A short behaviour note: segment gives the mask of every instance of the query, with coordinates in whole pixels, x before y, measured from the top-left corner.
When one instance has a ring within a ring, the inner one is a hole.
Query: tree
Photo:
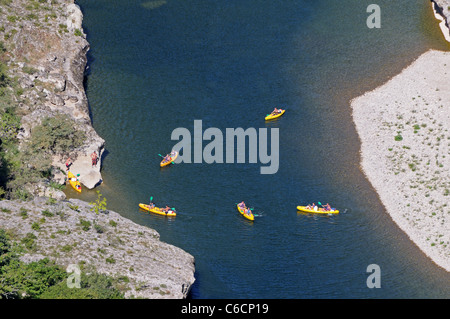
[[[99,214],[100,211],[102,211],[106,210],[106,199],[104,196],[102,199],[102,194],[98,191],[96,191],[98,196],[95,202],[91,202],[90,204],[94,206],[89,210],[96,212],[94,213]]]

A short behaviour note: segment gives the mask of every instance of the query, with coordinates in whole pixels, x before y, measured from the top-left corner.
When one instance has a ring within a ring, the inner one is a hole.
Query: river
[[[84,15],[83,26],[90,44],[86,88],[94,128],[107,142],[102,168],[103,184],[97,188],[107,199],[108,208],[138,223],[157,230],[162,240],[190,252],[196,259],[196,279],[190,298],[450,298],[450,276],[425,256],[393,222],[359,167],[359,140],[351,118],[350,99],[376,87],[398,73],[429,48],[448,50],[427,0],[378,1],[381,11],[381,29],[369,29],[366,24],[368,1],[343,0],[297,1],[218,0],[198,1],[167,0],[159,1],[79,0]],[[171,141],[172,130],[184,127],[193,132],[194,120],[202,120],[203,128],[263,128],[279,130],[279,168],[276,174],[260,174],[261,163],[180,163],[161,169],[159,153],[165,156],[178,141]],[[337,216],[299,214],[295,206],[318,201],[328,203],[342,211]],[[157,205],[168,205],[177,209],[178,215],[172,219],[140,212],[137,204],[149,201],[151,195]],[[381,271],[381,289],[367,288],[368,275],[367,266],[377,264]],[[245,201],[257,215],[254,222],[247,221],[238,213],[235,203]],[[286,113],[276,121],[266,123],[263,117],[275,107],[286,108]],[[97,196],[94,190],[79,195],[67,189],[68,196],[91,201]]]

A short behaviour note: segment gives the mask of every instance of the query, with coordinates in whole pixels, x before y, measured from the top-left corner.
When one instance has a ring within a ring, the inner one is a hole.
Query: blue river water
[[[196,281],[189,296],[194,298],[450,298],[450,276],[426,257],[393,222],[359,167],[359,140],[351,118],[350,99],[376,87],[399,72],[429,48],[448,50],[433,16],[428,0],[378,1],[381,11],[381,29],[369,29],[366,24],[368,1],[300,0],[260,1],[253,0],[203,1],[166,0],[159,1],[79,0],[84,15],[83,26],[90,44],[86,87],[94,128],[107,141],[102,169],[103,183],[98,189],[107,199],[109,208],[138,223],[158,230],[163,241],[178,246],[196,258]],[[194,120],[202,120],[203,128],[256,128],[279,129],[279,171],[271,175],[260,174],[261,163],[180,163],[161,169],[159,154],[166,155],[177,142],[170,139],[175,128],[186,128],[193,133]],[[318,201],[330,203],[341,211],[337,216],[299,214],[295,206]],[[139,211],[138,204],[148,202],[151,195],[157,205],[176,207],[178,215],[172,219]],[[381,270],[381,288],[367,288],[367,266],[377,263]],[[238,213],[235,203],[245,201],[257,215],[254,222],[247,221]],[[275,107],[286,108],[285,116],[266,124],[263,117]],[[96,197],[95,191],[86,191],[79,195],[67,190],[68,195],[89,201]]]

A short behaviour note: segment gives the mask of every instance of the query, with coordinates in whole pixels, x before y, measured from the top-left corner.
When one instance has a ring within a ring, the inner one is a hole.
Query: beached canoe
[[[302,212],[312,213],[319,214],[338,214],[339,212],[340,211],[333,208],[332,209],[331,211],[327,211],[322,208],[318,208],[317,210],[306,208],[306,206],[297,206],[297,210],[301,211]]]
[[[157,214],[171,217],[175,217],[176,216],[176,212],[174,210],[170,209],[167,213],[160,208],[156,207],[155,207],[151,209],[150,210],[149,205],[141,203],[140,202],[139,206],[141,209]]]
[[[71,172],[69,170],[68,175],[68,180],[70,184],[76,191],[81,192],[81,184],[78,180],[76,176]]]
[[[163,167],[164,167],[170,164],[174,161],[175,161],[178,156],[178,152],[174,151],[173,150],[170,154],[170,160],[166,161],[164,159],[160,162],[160,166]]]
[[[280,113],[276,114],[272,114],[272,113],[266,116],[265,119],[266,120],[270,120],[275,119],[281,116],[285,113],[285,110],[282,110]]]
[[[243,209],[238,205],[237,206],[238,211],[245,217],[243,218],[245,218],[252,221],[254,220],[254,216],[250,211],[250,214],[245,213]]]

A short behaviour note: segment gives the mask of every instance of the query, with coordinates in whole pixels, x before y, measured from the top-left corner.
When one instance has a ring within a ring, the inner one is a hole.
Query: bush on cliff
[[[11,140],[15,138],[16,137],[20,127],[20,117],[17,116],[13,107],[6,107],[5,111],[4,112],[0,112],[0,139],[5,140]]]
[[[76,130],[74,121],[64,114],[59,114],[54,117],[48,117],[43,119],[42,123],[34,128],[31,133],[31,139],[29,147],[30,147],[32,152],[39,152],[43,151],[54,154],[57,153],[63,153],[68,152],[82,145],[86,137],[83,131]]]

